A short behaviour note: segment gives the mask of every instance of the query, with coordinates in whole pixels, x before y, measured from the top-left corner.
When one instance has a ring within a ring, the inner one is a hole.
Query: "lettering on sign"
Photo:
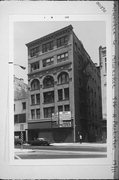
[[[60,124],[60,127],[71,127],[71,122],[62,122],[64,123]]]

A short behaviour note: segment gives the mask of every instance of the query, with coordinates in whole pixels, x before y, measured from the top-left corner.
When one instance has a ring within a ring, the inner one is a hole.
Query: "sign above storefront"
[[[55,115],[53,112],[52,117],[53,122],[54,121],[58,121],[71,120],[71,112],[69,111],[64,111],[62,112],[57,112]]]
[[[69,111],[62,111],[64,112],[60,112],[55,114],[53,112],[52,117],[52,121],[55,121],[59,128],[60,127],[71,127],[72,126],[71,119],[71,112]]]

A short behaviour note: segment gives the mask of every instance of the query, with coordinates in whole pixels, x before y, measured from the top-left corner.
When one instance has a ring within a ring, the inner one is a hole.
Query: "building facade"
[[[20,79],[14,76],[14,136],[20,139],[21,139],[21,131],[23,134],[23,140],[26,141],[28,140],[27,130],[28,126],[27,128],[28,111],[28,85],[24,83],[23,79]]]
[[[106,106],[107,107],[106,103],[107,99],[106,95],[107,85],[107,64],[106,51],[106,47],[104,47],[100,46],[99,49],[99,57],[100,65],[101,81],[101,85],[102,101],[102,132],[103,130],[102,137],[103,141],[106,141],[107,135],[107,110]]]
[[[39,137],[44,137],[48,138],[51,142],[74,142],[79,141],[80,133],[83,137],[83,141],[98,141],[100,134],[101,111],[101,89],[100,74],[100,70],[92,61],[90,57],[84,48],[80,40],[78,39],[73,31],[73,27],[71,25],[64,28],[33,41],[27,44],[26,45],[28,49],[28,80],[29,96],[28,115],[29,113],[28,122],[28,136],[29,140]]]

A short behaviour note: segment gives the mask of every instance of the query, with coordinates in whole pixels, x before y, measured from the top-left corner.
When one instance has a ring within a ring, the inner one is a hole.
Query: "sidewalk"
[[[88,146],[93,147],[105,147],[108,145],[105,143],[84,143],[86,142],[82,143],[76,142],[78,143],[51,143],[51,145],[56,146],[86,146],[90,147]]]
[[[69,147],[67,146],[72,147],[85,147],[83,148],[90,147],[88,148],[95,147],[107,147],[107,144],[106,143],[100,144],[102,143],[81,143],[77,142],[79,143],[51,143],[51,146],[54,146],[61,147],[59,146],[64,147]],[[33,149],[29,148],[31,149],[25,148],[25,145],[23,148],[15,149],[14,148],[14,152],[21,153],[26,153],[35,152],[37,148],[36,149],[32,148]]]
[[[14,152],[17,153],[15,152],[20,153],[24,153],[35,152],[37,150],[31,149],[21,149],[23,148],[17,149],[15,147]]]

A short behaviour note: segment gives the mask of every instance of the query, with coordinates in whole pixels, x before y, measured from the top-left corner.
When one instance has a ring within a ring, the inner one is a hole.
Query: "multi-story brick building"
[[[24,83],[23,79],[20,79],[14,76],[14,135],[18,137],[19,138],[21,138],[21,130],[23,133],[23,139],[24,141],[28,140],[27,131],[28,126],[27,128],[28,111],[28,85]]]
[[[100,46],[99,49],[99,57],[100,65],[101,81],[101,85],[102,101],[102,133],[103,141],[105,141],[107,137],[107,110],[106,106],[107,108],[106,104],[107,98],[106,98],[107,82],[107,64],[106,51],[106,47],[104,47]]]
[[[78,39],[73,31],[73,27],[71,25],[52,33],[33,41],[26,44],[28,51],[28,75],[29,97],[29,107],[28,130],[28,136],[30,140],[37,137],[45,137],[55,142],[72,142],[79,141],[79,135],[82,134],[84,141],[95,141],[99,138],[100,134],[101,110],[101,93],[100,72],[99,68],[93,63],[90,57],[84,48],[80,40]]]

